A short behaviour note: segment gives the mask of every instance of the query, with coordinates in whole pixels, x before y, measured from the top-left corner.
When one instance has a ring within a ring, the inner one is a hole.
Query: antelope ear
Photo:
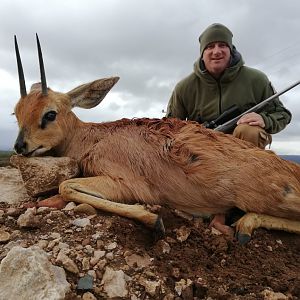
[[[106,78],[101,79],[85,84],[79,86],[72,90],[67,93],[71,99],[71,103],[72,107],[79,107],[88,109],[96,106],[103,100],[106,95],[117,82],[119,79],[119,77],[112,77]]]

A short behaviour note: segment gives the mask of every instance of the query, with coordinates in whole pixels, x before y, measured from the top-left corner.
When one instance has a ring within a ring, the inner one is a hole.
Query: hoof
[[[236,239],[238,240],[239,244],[243,245],[247,243],[251,240],[251,236],[247,234],[238,232],[236,234]]]
[[[66,202],[64,201],[60,195],[56,195],[56,196],[51,197],[44,200],[39,201],[36,206],[39,207],[48,207],[52,208],[61,209],[65,207],[66,206]]]
[[[158,240],[164,238],[165,234],[165,229],[162,218],[159,216],[158,216],[154,226],[154,234],[155,240]]]

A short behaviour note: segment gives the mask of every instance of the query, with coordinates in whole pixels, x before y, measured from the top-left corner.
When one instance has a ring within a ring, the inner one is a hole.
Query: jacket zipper
[[[222,113],[222,96],[221,89],[221,85],[219,80],[217,80],[217,84],[219,92],[219,117]]]

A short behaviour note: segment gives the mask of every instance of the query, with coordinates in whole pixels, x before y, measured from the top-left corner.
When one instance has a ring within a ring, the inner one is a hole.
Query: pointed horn
[[[14,37],[15,49],[17,61],[18,74],[19,78],[20,91],[21,97],[25,97],[27,95],[26,88],[25,79],[24,75],[23,70],[21,59],[18,46],[16,34]]]
[[[45,96],[47,96],[48,93],[46,79],[44,66],[42,54],[41,48],[38,36],[36,33],[37,46],[38,48],[38,53],[40,69],[41,80],[42,88],[42,94]]]

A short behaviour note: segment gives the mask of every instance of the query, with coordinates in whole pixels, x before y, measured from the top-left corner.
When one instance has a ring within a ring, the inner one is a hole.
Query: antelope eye
[[[43,118],[44,119],[47,121],[54,121],[56,117],[57,113],[54,111],[50,111],[46,113]]]
[[[57,113],[54,111],[50,111],[46,113],[45,113],[42,119],[41,126],[41,127],[43,130],[46,126],[48,122],[51,122],[55,120],[56,118]]]

